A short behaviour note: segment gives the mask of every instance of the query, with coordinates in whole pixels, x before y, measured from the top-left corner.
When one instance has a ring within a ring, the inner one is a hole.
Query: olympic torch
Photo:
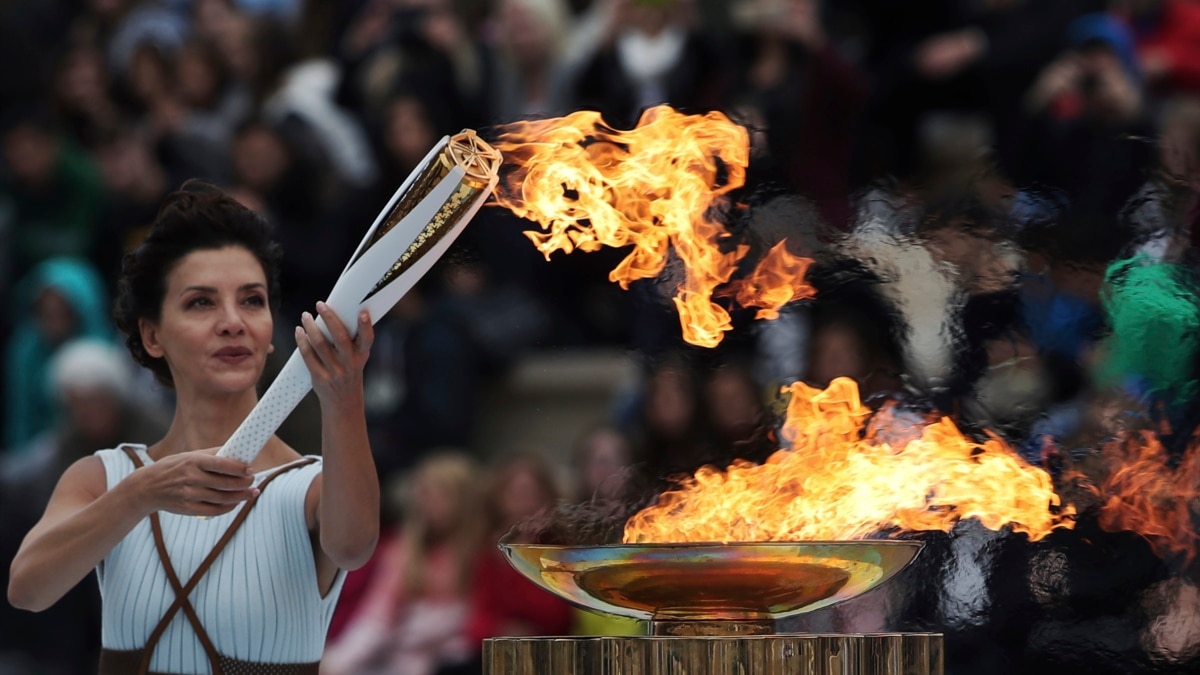
[[[502,155],[469,129],[456,135],[444,137],[398,189],[363,238],[325,302],[353,334],[357,328],[356,316],[365,308],[375,323],[399,301],[446,251],[496,187]],[[252,411],[217,454],[250,463],[282,423],[312,387],[311,375],[297,349]],[[319,326],[329,335],[323,321],[317,318]]]

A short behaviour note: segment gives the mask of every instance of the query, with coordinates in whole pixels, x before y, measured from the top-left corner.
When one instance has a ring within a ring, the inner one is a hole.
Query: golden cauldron
[[[484,641],[485,670],[487,674],[622,675],[784,675],[940,675],[942,667],[941,635],[907,633],[823,635],[776,635],[776,621],[856,597],[888,580],[912,561],[923,545],[916,541],[876,541],[570,546],[501,543],[500,548],[518,571],[542,588],[582,608],[649,621],[649,637],[573,637],[501,638]]]

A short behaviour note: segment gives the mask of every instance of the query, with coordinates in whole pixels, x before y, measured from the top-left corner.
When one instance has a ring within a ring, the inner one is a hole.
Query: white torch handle
[[[335,284],[326,302],[353,335],[357,332],[357,314],[363,308],[369,312],[373,323],[377,322],[407,293],[447,250],[481,206],[497,182],[497,178],[493,176],[487,189],[475,197],[462,217],[405,270],[368,298],[363,299],[393,265],[399,252],[406,250],[450,198],[463,174],[461,168],[456,168],[401,220],[369,248],[365,248],[365,243],[399,196],[408,187],[408,180],[381,214],[360,246],[359,252]],[[295,351],[258,403],[217,454],[250,463],[269,439],[312,387],[311,376],[299,352]],[[329,336],[323,320],[317,317],[318,326]]]
[[[235,431],[222,448],[218,455],[232,458],[249,464],[288,416],[312,388],[311,375],[299,351],[295,350],[251,413]]]

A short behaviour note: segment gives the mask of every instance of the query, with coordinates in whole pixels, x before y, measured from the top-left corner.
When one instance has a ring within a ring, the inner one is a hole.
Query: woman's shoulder
[[[108,472],[104,463],[98,453],[77,460],[68,467],[59,480],[57,491],[89,494],[93,497],[98,497],[106,492],[108,488],[107,481]]]

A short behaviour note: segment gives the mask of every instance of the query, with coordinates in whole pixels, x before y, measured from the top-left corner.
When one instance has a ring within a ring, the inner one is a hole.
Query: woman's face
[[[102,52],[88,48],[81,48],[71,52],[63,64],[56,81],[56,92],[61,102],[73,111],[93,112],[92,107],[108,98],[107,90],[108,84]]]
[[[707,403],[709,419],[714,428],[729,439],[739,439],[748,436],[761,422],[762,410],[758,392],[752,385],[751,381],[730,370],[721,370],[714,375],[707,387]]]
[[[257,127],[243,132],[234,142],[232,158],[235,177],[240,182],[242,187],[261,193],[268,193],[280,183],[288,169],[290,161],[287,148],[276,134],[267,128]]]
[[[181,51],[175,66],[176,82],[180,96],[185,104],[192,107],[207,108],[215,103],[220,93],[220,78],[213,64],[209,62],[204,51],[197,47],[187,47]]]
[[[33,312],[36,325],[44,340],[53,345],[59,345],[75,334],[79,327],[78,317],[66,296],[56,288],[46,288],[39,295],[33,306]]]
[[[681,438],[687,435],[694,420],[695,399],[688,389],[688,382],[685,375],[667,368],[655,374],[646,403],[646,423],[657,435],[669,438]]]
[[[168,275],[160,319],[156,322],[141,321],[142,340],[151,356],[165,358],[178,391],[191,390],[215,395],[240,393],[255,386],[263,370],[271,345],[273,322],[269,306],[266,275],[257,258],[242,246],[229,246],[221,249],[194,251],[180,260]]]
[[[554,497],[546,493],[537,477],[528,469],[520,469],[512,472],[499,496],[497,505],[506,523],[515,524],[531,518],[552,505]]]
[[[415,167],[437,140],[435,131],[420,101],[413,98],[402,98],[396,100],[389,106],[384,140],[386,148],[402,167]]]
[[[608,430],[603,430],[596,433],[587,441],[583,460],[580,464],[580,478],[582,497],[589,498],[593,496],[612,498],[619,496],[624,488],[623,470],[628,466],[631,453],[628,442],[618,433]]]
[[[814,386],[827,387],[832,380],[839,377],[849,377],[861,383],[870,371],[865,354],[865,345],[854,330],[846,326],[835,323],[815,331],[813,339],[810,370],[808,379]]]
[[[426,477],[418,480],[415,490],[416,503],[429,533],[437,537],[445,536],[456,528],[460,519],[460,498],[453,486]]]

